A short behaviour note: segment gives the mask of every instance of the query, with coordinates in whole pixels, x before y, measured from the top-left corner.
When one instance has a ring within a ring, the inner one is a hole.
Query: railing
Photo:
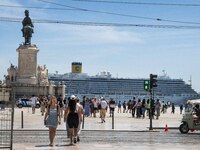
[[[13,101],[11,100],[12,101],[7,102],[3,101],[1,101],[0,106],[0,149],[8,149],[12,150],[13,144],[13,128],[14,112],[14,99]],[[13,99],[13,93],[12,95],[12,99]]]

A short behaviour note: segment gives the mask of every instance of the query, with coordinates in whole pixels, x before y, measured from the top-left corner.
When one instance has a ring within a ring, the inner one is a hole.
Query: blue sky
[[[41,23],[34,23],[34,33],[32,39],[32,44],[36,44],[40,50],[38,54],[38,65],[46,65],[50,73],[57,71],[61,73],[71,72],[71,63],[75,61],[82,62],[83,68],[83,72],[91,75],[95,75],[100,72],[107,71],[111,73],[113,77],[134,78],[148,78],[150,73],[161,75],[164,69],[171,78],[182,78],[187,84],[191,75],[192,79],[192,87],[198,92],[200,92],[200,63],[199,59],[200,55],[200,29],[151,28],[137,27],[93,26],[87,26],[63,24]],[[34,0],[0,0],[0,17],[15,18],[24,18],[24,11],[26,6],[29,11],[32,20],[53,20],[66,21],[89,22],[114,23],[135,24],[160,25],[193,26],[200,26],[200,6],[195,6],[191,7],[187,6],[145,5],[125,4],[79,1],[68,0],[64,1],[60,0],[48,0],[44,1]],[[0,51],[0,79],[3,79],[3,75],[7,73],[7,68],[12,64],[17,65],[18,61],[18,55],[16,50],[23,41],[21,30],[22,26],[21,22],[12,22],[0,21],[0,42],[1,46]],[[113,15],[88,11],[72,10],[38,9],[28,8],[31,7],[56,8],[61,8],[68,9],[67,6],[76,7],[91,10],[116,13],[151,18],[157,18],[176,21],[193,22],[198,24],[188,24],[160,21],[153,19],[146,19]],[[181,4],[200,4],[199,0],[136,0],[114,0],[119,2],[139,2]],[[22,6],[20,7],[4,7],[6,6]],[[57,5],[47,2],[52,2],[60,5]]]

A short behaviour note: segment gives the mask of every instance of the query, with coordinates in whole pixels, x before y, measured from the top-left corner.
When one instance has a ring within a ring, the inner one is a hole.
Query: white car
[[[17,101],[17,105],[16,103],[17,107],[21,108],[24,107],[31,107],[32,101],[29,99],[25,98],[21,98]],[[36,108],[39,108],[40,106],[40,104],[38,100],[36,103]]]

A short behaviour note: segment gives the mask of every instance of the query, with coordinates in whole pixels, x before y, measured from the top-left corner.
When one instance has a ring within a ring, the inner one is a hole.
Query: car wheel
[[[40,108],[40,105],[38,104],[37,103],[36,108]]]
[[[18,108],[22,108],[22,104],[20,104],[19,103]]]
[[[189,128],[187,124],[188,123],[184,123],[180,125],[179,130],[182,134],[187,134],[189,132]]]

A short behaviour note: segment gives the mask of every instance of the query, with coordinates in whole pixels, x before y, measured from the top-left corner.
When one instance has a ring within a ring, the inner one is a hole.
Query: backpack
[[[58,104],[60,107],[61,109],[63,106],[63,102],[62,104],[63,100],[60,98],[57,99],[58,103]]]
[[[62,109],[63,105],[62,100],[59,101],[59,105]]]

